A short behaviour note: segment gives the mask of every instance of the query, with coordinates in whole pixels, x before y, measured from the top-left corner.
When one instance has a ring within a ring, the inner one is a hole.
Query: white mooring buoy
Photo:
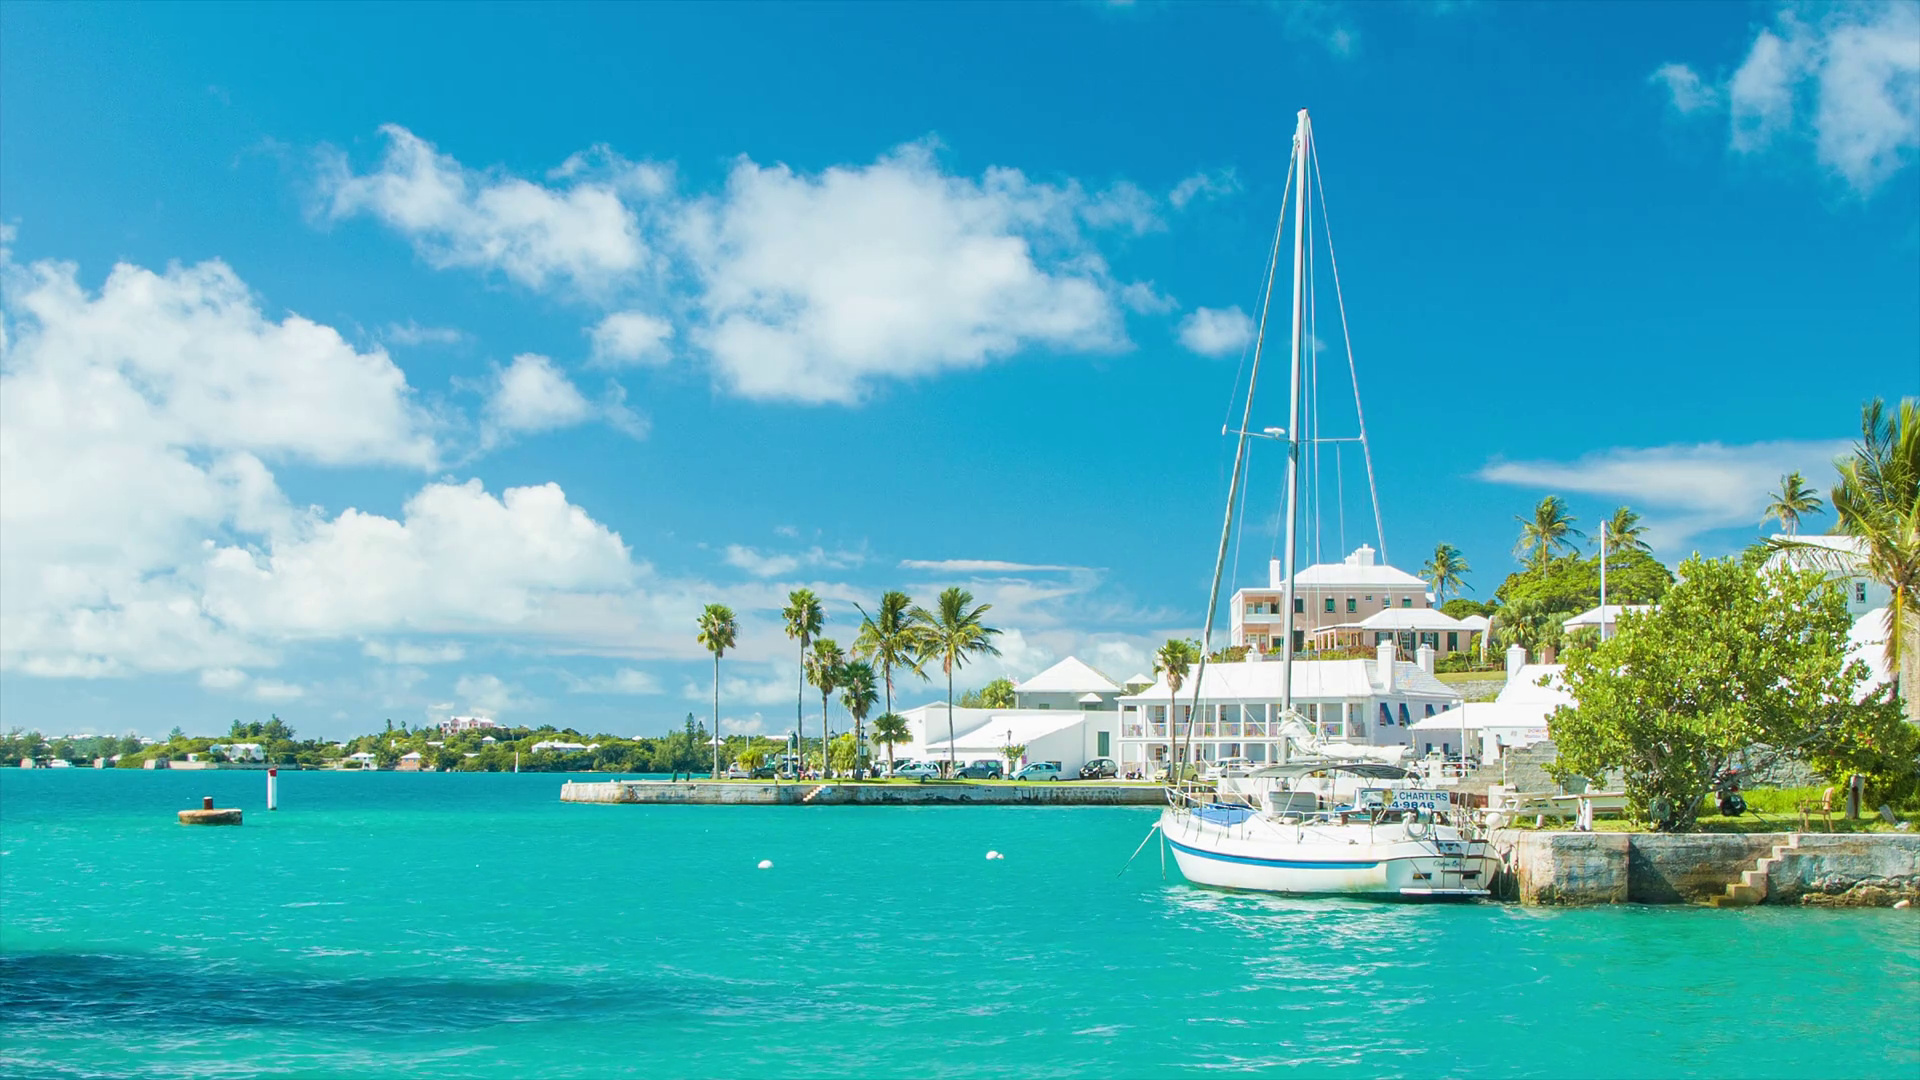
[[[267,772],[266,803],[268,811],[277,810],[277,767],[270,767]]]
[[[757,864],[757,868],[763,870],[772,868],[773,864],[771,860],[763,859]]]
[[[985,856],[987,860],[1004,860],[1004,855],[996,850],[990,850]]]

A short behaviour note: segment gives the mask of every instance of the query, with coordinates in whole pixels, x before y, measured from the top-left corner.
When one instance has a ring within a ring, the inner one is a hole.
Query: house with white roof
[[[1149,690],[1120,697],[1119,763],[1122,773],[1151,773],[1170,759],[1169,734],[1185,745],[1190,736],[1197,762],[1242,756],[1257,764],[1284,761],[1291,755],[1290,745],[1280,731],[1282,662],[1249,660],[1207,664],[1198,689],[1198,711],[1191,673],[1175,699],[1163,674]],[[1459,705],[1462,695],[1432,675],[1433,650],[1420,648],[1418,663],[1396,660],[1393,643],[1381,643],[1373,658],[1293,661],[1293,704],[1322,742],[1381,746],[1412,745],[1410,729],[1419,721]],[[1169,708],[1177,720],[1169,733]]]
[[[1871,611],[1888,606],[1891,602],[1891,591],[1888,586],[1868,576],[1864,570],[1866,550],[1864,541],[1858,537],[1843,535],[1801,535],[1773,534],[1773,541],[1791,541],[1817,549],[1813,551],[1777,550],[1768,560],[1767,567],[1789,566],[1824,570],[1841,583],[1846,599],[1848,612],[1857,619]]]
[[[1569,632],[1582,629],[1600,630],[1605,638],[1614,636],[1620,616],[1625,613],[1644,613],[1654,609],[1654,605],[1638,604],[1623,605],[1608,604],[1594,607],[1563,621],[1563,628]]]
[[[1413,725],[1415,756],[1437,755],[1458,758],[1462,747],[1485,763],[1499,760],[1507,749],[1527,746],[1549,739],[1548,719],[1559,706],[1574,703],[1563,678],[1564,664],[1527,664],[1525,650],[1517,644],[1507,650],[1507,683],[1493,702],[1467,702]]]
[[[1124,692],[1122,687],[1077,658],[1070,656],[1014,687],[1017,708],[1037,710],[1068,709],[1082,711],[1115,709],[1115,700]]]
[[[452,734],[465,731],[499,728],[498,722],[490,718],[474,716],[450,716],[439,725],[443,734]]]
[[[1245,588],[1235,591],[1230,609],[1231,642],[1263,652],[1284,650],[1287,627],[1293,628],[1296,652],[1308,649],[1310,636],[1325,626],[1356,623],[1387,609],[1423,609],[1435,606],[1424,579],[1377,561],[1374,548],[1363,544],[1339,563],[1316,563],[1297,572],[1292,616],[1281,612],[1286,581],[1281,559],[1270,560],[1268,585],[1263,588]]]
[[[1385,608],[1362,620],[1323,626],[1313,631],[1308,640],[1314,650],[1354,647],[1375,647],[1387,643],[1395,644],[1399,655],[1412,656],[1422,647],[1431,648],[1440,656],[1469,649],[1474,644],[1474,632],[1461,621],[1431,607]]]

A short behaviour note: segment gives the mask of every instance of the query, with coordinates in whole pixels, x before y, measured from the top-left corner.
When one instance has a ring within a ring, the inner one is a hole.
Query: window
[[[1324,604],[1324,609],[1326,613],[1334,613],[1336,609],[1336,603],[1334,597],[1326,597]]]
[[[1305,647],[1304,634],[1304,630],[1296,629],[1292,632],[1292,637],[1293,647],[1296,652],[1303,651]]]
[[[1435,706],[1431,704],[1426,704],[1424,711],[1424,717],[1431,717],[1435,715]]]
[[[1380,719],[1380,723],[1384,726],[1391,726],[1393,723],[1392,713],[1388,704],[1383,702],[1379,705]]]
[[[1302,597],[1296,597],[1294,601],[1294,609],[1295,613],[1304,613],[1305,607],[1305,599]]]
[[[1051,704],[1041,703],[1034,706],[1039,710],[1048,710],[1051,708]]]
[[[1458,632],[1450,632],[1447,633],[1447,648],[1449,652],[1457,651],[1459,647],[1458,640]]]
[[[1411,717],[1406,703],[1402,702],[1398,708],[1401,726],[1411,726]]]
[[[1383,595],[1381,601],[1383,608],[1391,607],[1392,599],[1390,595]]]
[[[1349,596],[1346,601],[1347,605],[1346,611],[1351,614],[1357,612],[1357,605],[1354,597]]]
[[[1096,735],[1096,756],[1103,757],[1110,757],[1110,731],[1099,731]]]
[[[1402,597],[1402,608],[1411,608],[1413,605],[1413,601],[1411,596]]]
[[[1854,585],[1855,601],[1862,604],[1866,601],[1867,585],[1865,581],[1855,581]]]

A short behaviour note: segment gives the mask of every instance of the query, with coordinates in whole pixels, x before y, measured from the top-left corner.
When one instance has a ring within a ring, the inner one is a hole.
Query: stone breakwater
[[[932,782],[923,784],[867,784],[851,782],[789,783],[613,781],[563,783],[560,799],[564,802],[616,804],[808,805],[1165,805],[1165,789],[1156,785],[1107,784],[1076,782],[1037,784],[980,784]]]
[[[1633,834],[1498,830],[1492,837],[1508,868],[1506,895],[1527,904],[1576,905],[1619,903],[1714,903],[1822,906],[1889,906],[1901,900],[1920,901],[1920,835],[1884,833],[1864,834],[1777,833],[1751,834]]]

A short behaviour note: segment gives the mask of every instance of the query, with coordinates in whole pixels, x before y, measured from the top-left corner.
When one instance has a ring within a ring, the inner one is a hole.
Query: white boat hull
[[[1194,884],[1218,888],[1288,894],[1350,895],[1418,899],[1488,896],[1501,863],[1484,841],[1468,839],[1446,825],[1286,824],[1255,816],[1237,824],[1221,825],[1184,810],[1168,809],[1162,813],[1161,830],[1182,875]]]

